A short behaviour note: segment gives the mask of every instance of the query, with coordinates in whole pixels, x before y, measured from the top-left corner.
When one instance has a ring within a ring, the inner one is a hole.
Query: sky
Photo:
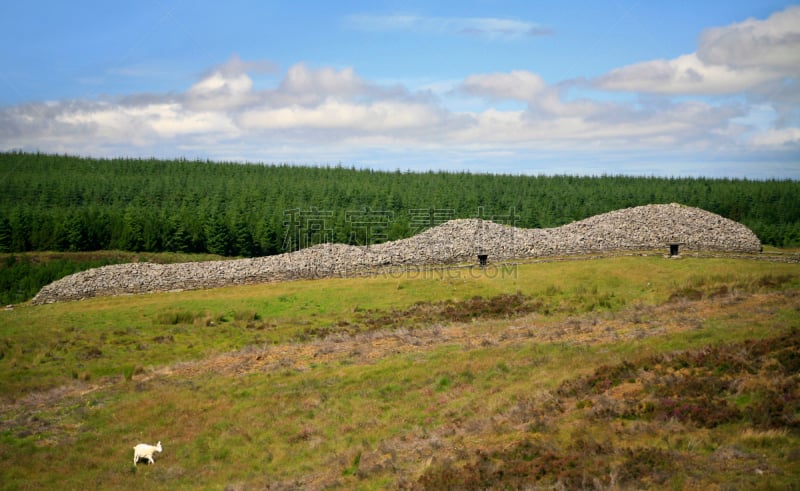
[[[663,176],[800,180],[800,3],[768,0],[430,1],[283,1],[207,0],[75,1],[0,1],[0,151],[22,150],[96,157],[129,157],[350,166],[380,170],[422,171],[437,170],[480,173]]]

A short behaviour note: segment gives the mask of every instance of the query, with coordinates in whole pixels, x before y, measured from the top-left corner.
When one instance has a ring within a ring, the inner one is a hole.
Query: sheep
[[[153,456],[154,452],[162,452],[161,442],[159,441],[156,446],[154,446],[147,444],[141,443],[133,447],[134,453],[134,465],[136,465],[139,459],[142,458],[148,459],[148,465],[154,463]]]

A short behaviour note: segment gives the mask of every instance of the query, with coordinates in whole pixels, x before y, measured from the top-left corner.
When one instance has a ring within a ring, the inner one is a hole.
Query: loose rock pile
[[[71,275],[45,286],[31,302],[37,304],[74,300],[96,296],[196,289],[287,280],[357,274],[378,268],[460,263],[476,260],[476,254],[486,254],[493,260],[503,260],[627,250],[666,250],[668,244],[680,244],[684,251],[730,251],[756,253],[761,250],[760,241],[752,231],[743,225],[707,211],[675,204],[641,206],[606,213],[556,228],[544,229],[521,229],[478,219],[457,219],[427,230],[411,238],[369,246],[353,246],[338,244],[320,244],[299,251],[273,256],[248,259],[172,264],[135,263],[106,266]]]

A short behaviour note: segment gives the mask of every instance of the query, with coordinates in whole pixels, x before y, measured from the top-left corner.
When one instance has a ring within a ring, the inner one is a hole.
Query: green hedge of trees
[[[42,262],[37,262],[26,256],[6,255],[0,263],[0,306],[22,302],[31,298],[45,285],[70,274],[92,268],[120,262],[107,259],[100,259],[84,261],[78,261],[65,258],[59,258]]]
[[[523,227],[552,227],[617,209],[646,204],[676,202],[705,209],[748,225],[766,245],[800,247],[800,182],[789,180],[761,180],[608,176],[597,177],[496,175],[444,172],[382,172],[337,166],[311,167],[174,160],[104,159],[13,152],[0,154],[0,252],[118,250],[152,252],[168,251],[213,253],[228,256],[259,256],[285,252],[323,241],[363,244],[406,237],[452,218],[482,217]]]
[[[220,260],[219,256],[206,254],[152,253],[116,251],[98,251],[96,252],[38,252],[4,253],[0,254],[0,306],[20,303],[30,299],[45,285],[71,274],[107,265],[143,261],[160,263],[164,264],[191,261]]]

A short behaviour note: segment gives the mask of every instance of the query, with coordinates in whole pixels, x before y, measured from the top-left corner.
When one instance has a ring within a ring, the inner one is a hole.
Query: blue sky
[[[123,156],[294,163],[308,165],[342,164],[388,170],[443,170],[532,174],[610,174],[800,179],[800,4],[782,1],[504,1],[219,1],[144,0],[136,2],[28,0],[0,5],[0,148],[106,157]]]

